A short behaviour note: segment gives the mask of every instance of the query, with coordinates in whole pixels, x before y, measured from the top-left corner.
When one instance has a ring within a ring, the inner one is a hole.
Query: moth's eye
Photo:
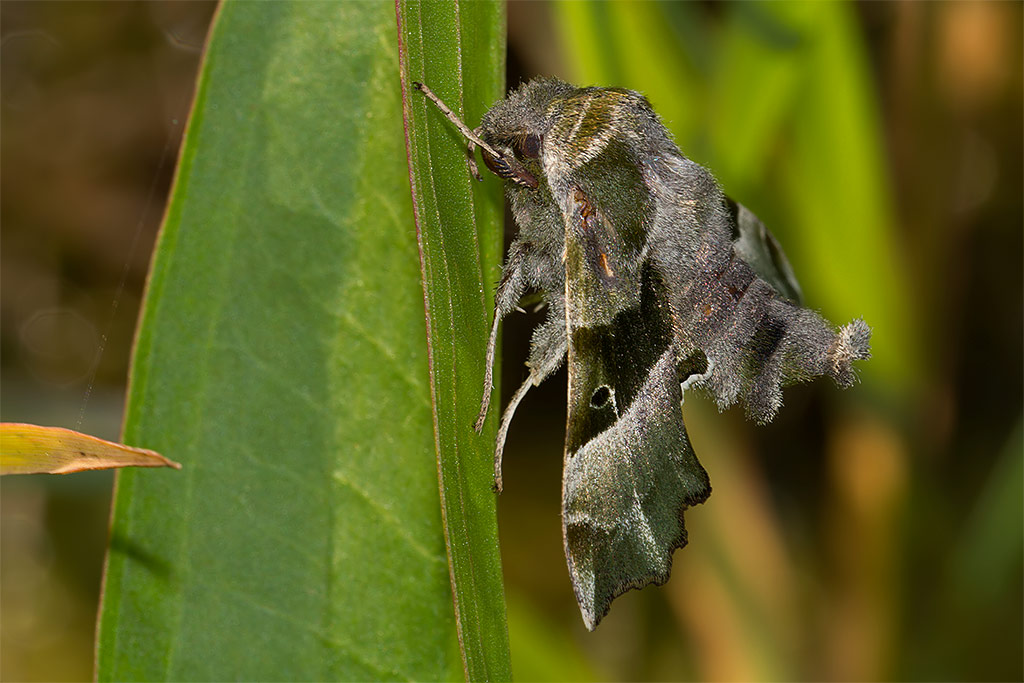
[[[483,150],[482,157],[487,167],[494,173],[502,178],[508,179],[519,185],[532,189],[536,189],[539,185],[537,179],[527,171],[512,157],[493,157]]]
[[[525,135],[517,137],[513,139],[513,150],[516,155],[521,158],[538,158],[540,153],[542,142],[542,138],[539,134],[530,133]]]
[[[532,189],[537,189],[539,185],[537,180],[512,154],[508,154],[506,150],[498,150],[498,156],[492,156],[486,150],[481,149],[483,161],[490,170],[501,178],[508,179],[519,185]],[[519,141],[513,141],[513,153],[518,154]]]
[[[611,401],[611,391],[609,387],[605,385],[606,386],[600,386],[593,394],[590,401],[591,408],[599,409],[605,407]]]

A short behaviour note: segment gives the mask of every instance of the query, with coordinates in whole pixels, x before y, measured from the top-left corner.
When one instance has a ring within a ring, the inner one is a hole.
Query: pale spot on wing
[[[613,128],[609,126],[604,128],[590,139],[586,147],[578,156],[579,162],[577,166],[581,165],[596,158],[609,142],[615,132]]]
[[[692,374],[685,379],[680,385],[681,391],[681,403],[685,402],[685,393],[690,387],[706,380],[710,378],[715,367],[715,362],[711,357],[707,359],[708,366],[705,372],[701,374]]]
[[[580,113],[574,125],[567,138],[567,141],[572,141],[576,136],[589,110],[593,100],[596,95],[595,93],[591,93],[584,104],[581,108]]]
[[[636,530],[638,539],[641,540],[646,548],[646,556],[652,558],[659,557],[662,553],[655,538],[654,533],[646,514],[643,509],[638,493],[634,486],[633,493],[633,503],[634,517],[638,526]]]

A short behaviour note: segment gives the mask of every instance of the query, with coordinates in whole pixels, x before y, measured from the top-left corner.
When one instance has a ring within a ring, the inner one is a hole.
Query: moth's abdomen
[[[857,378],[852,365],[853,361],[866,359],[870,357],[870,341],[871,329],[862,318],[857,318],[841,328],[828,352],[828,357],[832,367],[830,373],[839,385],[845,388],[852,385]]]
[[[734,255],[723,266],[706,270],[697,277],[674,302],[682,348],[704,350],[713,369],[701,385],[710,390],[722,408],[741,400],[750,416],[760,422],[770,421],[781,406],[783,386],[823,375],[831,376],[841,386],[848,386],[855,378],[851,362],[869,357],[868,340],[871,332],[861,320],[855,321],[838,332],[816,312],[799,306],[782,297],[741,259]]]

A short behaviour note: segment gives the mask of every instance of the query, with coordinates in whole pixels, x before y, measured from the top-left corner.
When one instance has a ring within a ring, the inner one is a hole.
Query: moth
[[[573,588],[586,627],[592,631],[608,611],[612,601],[627,590],[668,581],[674,550],[688,543],[683,511],[708,499],[711,485],[689,442],[681,411],[686,392],[701,390],[711,395],[721,409],[740,402],[754,421],[768,423],[782,406],[782,386],[828,374],[842,388],[856,381],[852,362],[869,357],[870,328],[858,318],[837,330],[813,310],[800,306],[800,290],[779,244],[750,211],[725,197],[711,173],[681,153],[643,95],[621,88],[577,87],[556,79],[538,77],[494,105],[472,131],[427,87],[414,83],[467,138],[470,168],[475,176],[474,146],[492,172],[503,178],[518,232],[509,248],[497,288],[477,431],[481,429],[491,401],[494,356],[499,324],[527,292],[540,292],[547,305],[547,317],[533,332],[526,379],[512,397],[500,421],[494,456],[496,489],[500,491],[502,450],[513,414],[527,392],[568,362],[568,413],[563,462],[562,513],[564,547]]]

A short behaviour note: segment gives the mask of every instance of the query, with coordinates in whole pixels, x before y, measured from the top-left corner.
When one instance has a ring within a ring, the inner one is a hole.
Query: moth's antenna
[[[412,82],[413,87],[420,91],[437,106],[440,110],[460,131],[469,140],[475,144],[492,157],[496,159],[500,159],[504,156],[498,152],[483,140],[460,119],[453,113],[449,107],[424,84],[417,82]]]

